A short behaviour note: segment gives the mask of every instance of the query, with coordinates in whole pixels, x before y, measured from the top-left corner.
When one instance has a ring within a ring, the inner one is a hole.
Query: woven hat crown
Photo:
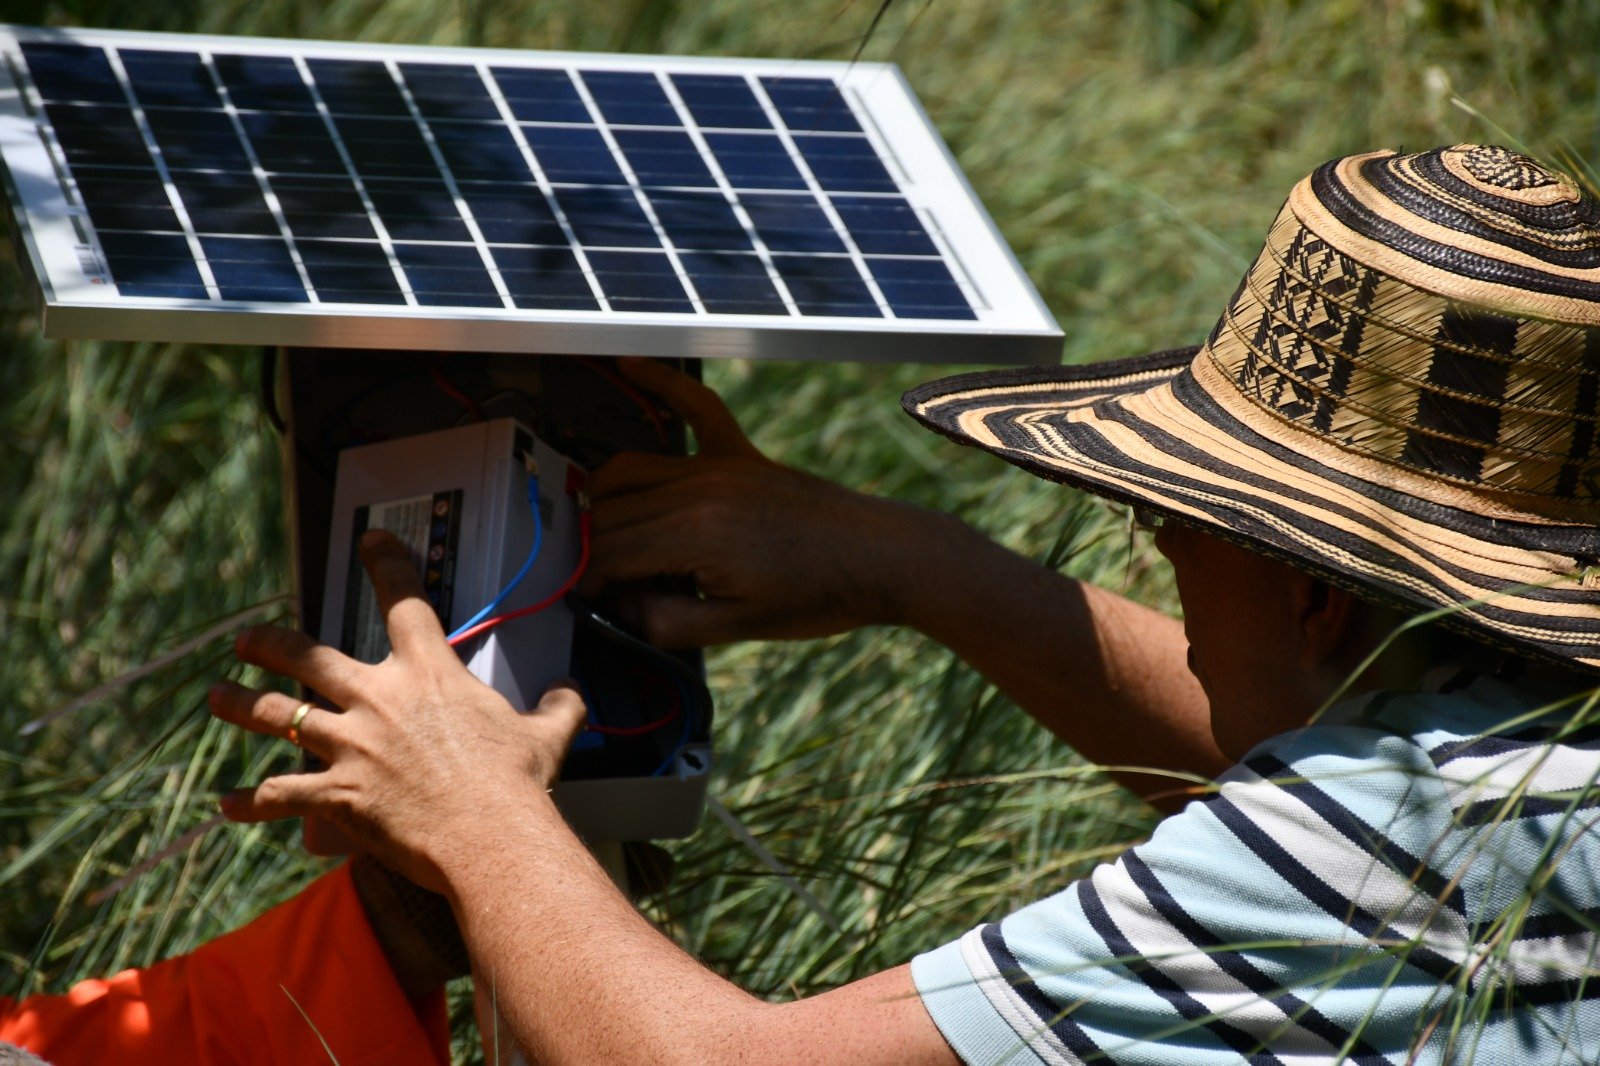
[[[1600,203],[1565,176],[1506,148],[1460,145],[1411,155],[1377,152],[1330,161],[1296,186],[1192,369],[1212,395],[1227,393],[1301,432],[1306,449],[1352,473],[1481,514],[1539,522],[1595,524],[1600,518],[1600,454],[1595,437],[1600,400]]]

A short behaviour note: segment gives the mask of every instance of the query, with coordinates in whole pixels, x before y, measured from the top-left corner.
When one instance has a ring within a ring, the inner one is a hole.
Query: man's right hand
[[[906,539],[935,516],[911,506],[860,494],[771,461],[755,448],[717,395],[699,382],[654,360],[621,360],[617,366],[630,381],[658,397],[682,417],[696,435],[698,453],[688,457],[622,453],[601,467],[592,478],[594,557],[581,589],[586,595],[612,594],[620,616],[637,625],[651,642],[667,648],[699,647],[741,640],[820,637],[867,624],[902,622]],[[700,594],[662,591],[655,579],[665,575],[693,577]]]

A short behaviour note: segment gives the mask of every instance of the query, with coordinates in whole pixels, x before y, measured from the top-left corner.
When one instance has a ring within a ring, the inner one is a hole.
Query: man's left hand
[[[322,816],[346,831],[386,863],[425,887],[446,891],[442,869],[450,849],[470,846],[471,831],[491,814],[532,806],[554,811],[546,794],[585,715],[584,703],[572,687],[559,683],[548,689],[534,712],[522,715],[499,694],[473,677],[447,642],[405,547],[389,534],[373,532],[364,537],[361,550],[391,642],[391,655],[378,665],[363,664],[295,630],[258,626],[239,635],[235,651],[241,660],[296,680],[335,706],[318,705],[301,718],[298,743],[328,765],[324,771],[279,775],[224,797],[222,810],[232,820],[253,822],[300,816]],[[214,686],[209,699],[214,715],[259,733],[285,737],[301,701],[282,693],[255,690],[226,682]]]

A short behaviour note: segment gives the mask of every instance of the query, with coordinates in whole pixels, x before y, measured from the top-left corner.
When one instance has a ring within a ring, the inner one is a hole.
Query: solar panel
[[[893,65],[602,55],[359,45],[184,35],[0,27],[0,149],[19,231],[39,286],[45,335],[129,340],[714,357],[1053,362],[1061,333]]]

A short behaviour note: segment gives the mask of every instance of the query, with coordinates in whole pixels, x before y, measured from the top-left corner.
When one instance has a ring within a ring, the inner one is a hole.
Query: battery
[[[513,419],[498,419],[425,434],[347,448],[339,453],[320,638],[362,662],[377,663],[390,652],[385,625],[355,545],[368,529],[387,529],[409,548],[421,576],[425,593],[448,633],[472,621],[513,583],[539,542],[532,565],[492,612],[497,617],[555,596],[573,573],[581,554],[578,499],[585,473]],[[521,710],[535,707],[547,686],[568,674],[574,619],[559,598],[543,610],[498,625],[458,646],[470,671]]]

